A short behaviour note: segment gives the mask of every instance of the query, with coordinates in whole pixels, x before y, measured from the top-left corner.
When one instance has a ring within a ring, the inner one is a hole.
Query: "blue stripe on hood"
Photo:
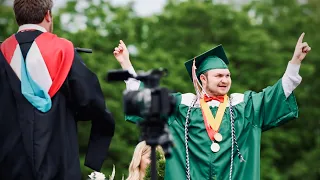
[[[40,111],[46,113],[44,112],[48,112],[51,109],[52,105],[51,99],[48,93],[35,82],[30,75],[27,68],[26,69],[26,64],[24,60],[23,56],[21,56],[21,91],[25,98],[36,108]]]

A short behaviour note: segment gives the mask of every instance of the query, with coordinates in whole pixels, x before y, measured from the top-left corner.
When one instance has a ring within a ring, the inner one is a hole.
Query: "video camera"
[[[124,93],[124,111],[126,115],[140,116],[144,118],[161,117],[161,119],[166,118],[171,115],[174,108],[175,102],[170,93],[168,89],[164,88],[158,87],[159,83],[161,77],[166,76],[167,70],[165,69],[154,69],[156,70],[151,70],[147,72],[142,72],[135,77],[126,70],[112,70],[108,72],[107,81],[119,81],[128,80],[129,78],[133,78],[142,82],[144,87],[140,89],[135,91],[131,91],[125,90]]]
[[[151,146],[161,145],[166,157],[170,157],[171,151],[172,139],[168,128],[167,121],[170,115],[174,112],[176,101],[174,97],[170,95],[170,91],[167,89],[159,86],[160,79],[168,74],[168,71],[165,69],[159,68],[161,69],[155,69],[145,72],[140,72],[135,76],[127,71],[125,70],[113,70],[109,71],[107,77],[106,81],[122,81],[130,79],[128,78],[133,78],[142,82],[143,87],[138,90],[133,91],[125,90],[123,99],[124,107],[124,111],[126,115],[138,116],[145,119],[137,124],[141,127],[141,136],[142,140],[146,140],[146,143]]]

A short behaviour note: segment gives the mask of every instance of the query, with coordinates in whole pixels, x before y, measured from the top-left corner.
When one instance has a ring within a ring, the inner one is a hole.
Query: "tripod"
[[[149,119],[139,124],[141,128],[142,133],[142,139],[144,139],[145,140],[147,145],[151,146],[151,180],[157,180],[157,168],[156,149],[158,145],[160,145],[165,153],[165,157],[167,158],[171,156],[171,147],[173,143],[172,140],[171,136],[170,136],[168,127],[166,123],[160,123],[163,122],[167,122],[162,120],[156,120],[159,118],[152,118],[152,120]]]

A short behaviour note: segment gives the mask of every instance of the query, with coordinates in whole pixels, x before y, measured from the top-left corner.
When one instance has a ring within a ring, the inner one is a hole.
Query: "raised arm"
[[[123,70],[127,70],[132,74],[136,75],[136,73],[129,58],[129,52],[125,44],[121,39],[118,46],[119,47],[115,47],[113,54],[121,66]],[[129,78],[126,82],[125,80],[127,90],[138,90],[141,84],[141,82],[135,79],[131,78]]]
[[[133,67],[129,58],[129,52],[125,44],[121,39],[118,46],[119,47],[115,47],[113,54],[121,66],[123,70],[127,70],[132,74],[136,75],[136,73]],[[142,84],[141,82],[135,79],[131,78],[129,78],[126,82],[125,80],[126,85],[126,89],[130,91],[138,90]],[[136,123],[143,120],[143,118],[138,116],[129,116],[125,115],[125,119],[128,121],[135,123]]]
[[[303,42],[304,32],[300,37],[296,45],[294,53],[292,58],[289,62],[286,70],[283,76],[275,85],[267,87],[263,91],[258,93],[251,91],[245,92],[244,100],[246,105],[245,110],[245,116],[248,120],[252,121],[252,124],[262,128],[262,130],[267,130],[271,128],[276,127],[288,121],[298,117],[298,108],[294,94],[292,93],[295,88],[299,85],[302,79],[299,73],[300,64],[307,54],[311,49],[306,42]]]
[[[303,42],[303,40],[305,33],[302,33],[297,42],[294,53],[292,58],[289,62],[286,70],[283,76],[282,80],[282,84],[284,92],[287,98],[291,94],[296,87],[300,84],[302,79],[300,75],[299,76],[299,71],[301,63],[306,56],[309,51],[311,51],[311,46],[310,48],[307,42]]]

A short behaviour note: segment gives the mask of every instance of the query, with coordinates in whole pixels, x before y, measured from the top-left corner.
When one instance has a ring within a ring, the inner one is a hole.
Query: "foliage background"
[[[303,81],[295,92],[300,109],[298,119],[278,128],[263,133],[261,149],[261,180],[271,180],[320,179],[320,96],[318,95],[320,86],[319,76],[320,54],[318,47],[320,43],[320,3],[316,0],[255,0],[241,5],[234,3],[223,4],[208,0],[168,0],[163,12],[145,17],[139,17],[133,10],[133,3],[129,3],[125,6],[115,7],[106,0],[87,1],[89,7],[81,8],[76,4],[80,1],[69,0],[65,6],[54,13],[54,32],[60,36],[72,40],[75,46],[93,48],[94,54],[82,54],[83,58],[90,69],[98,74],[102,85],[107,104],[116,119],[116,132],[111,145],[108,159],[105,161],[102,172],[108,175],[111,174],[113,163],[116,167],[116,179],[121,179],[122,175],[127,176],[128,168],[134,148],[138,141],[139,135],[138,127],[124,121],[122,98],[122,92],[125,88],[124,83],[112,83],[104,82],[105,75],[108,70],[121,68],[113,57],[113,48],[118,45],[120,39],[124,40],[129,46],[131,51],[131,59],[136,70],[147,70],[158,67],[167,67],[170,73],[168,78],[163,79],[161,85],[180,92],[194,92],[183,63],[187,60],[219,44],[223,44],[231,63],[230,67],[233,81],[231,92],[243,92],[248,89],[259,91],[277,81],[284,73],[286,66],[292,55],[296,41],[302,32],[306,32],[305,40],[313,48],[303,63],[300,71]],[[0,0],[0,39],[4,40],[17,30],[11,5],[7,5],[4,0]],[[90,124],[82,121],[79,125],[79,138],[83,179],[86,179],[91,170],[83,166],[83,162],[88,140]],[[73,29],[78,26],[78,30]]]

